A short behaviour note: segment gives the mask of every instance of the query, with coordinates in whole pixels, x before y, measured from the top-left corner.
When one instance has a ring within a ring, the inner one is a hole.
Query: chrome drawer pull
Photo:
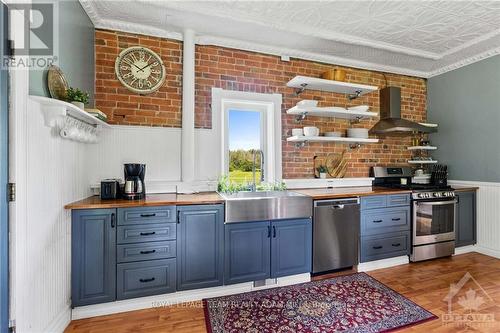
[[[147,236],[156,234],[156,232],[141,232],[140,235],[143,236]]]
[[[139,279],[140,282],[143,283],[151,282],[155,280],[155,279],[153,276],[152,278],[146,279]]]
[[[151,254],[156,252],[156,250],[148,250],[144,251],[140,251],[140,254]]]
[[[376,223],[381,223],[384,221],[382,220],[374,220],[371,222]]]
[[[394,247],[398,247],[402,244],[398,243],[396,243],[391,245]]]
[[[373,249],[381,249],[384,247],[382,246],[373,246]]]

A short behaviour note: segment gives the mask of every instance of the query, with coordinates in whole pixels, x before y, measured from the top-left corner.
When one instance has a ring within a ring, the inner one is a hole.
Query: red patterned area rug
[[[387,332],[438,318],[436,316],[363,272],[350,275],[306,283],[203,300],[204,304],[206,326],[209,333],[234,333],[238,332],[255,333],[287,333],[304,332],[311,333],[344,332]]]

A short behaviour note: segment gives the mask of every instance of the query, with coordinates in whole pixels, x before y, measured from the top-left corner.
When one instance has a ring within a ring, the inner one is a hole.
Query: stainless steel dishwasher
[[[360,209],[359,198],[344,198],[346,199],[323,200],[314,201],[313,228],[313,274],[344,268],[350,267],[358,264],[358,249],[360,221]]]

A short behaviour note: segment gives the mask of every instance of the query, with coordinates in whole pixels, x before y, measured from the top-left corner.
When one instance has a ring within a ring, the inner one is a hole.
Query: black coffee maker
[[[146,164],[130,163],[128,164],[124,164],[124,174],[125,182],[124,187],[122,192],[125,199],[132,200],[137,200],[145,198],[145,186],[144,181]]]

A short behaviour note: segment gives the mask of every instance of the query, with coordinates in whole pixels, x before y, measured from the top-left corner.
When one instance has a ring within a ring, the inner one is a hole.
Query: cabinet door
[[[469,192],[457,192],[458,200],[457,207],[456,226],[455,224],[456,232],[456,247],[460,246],[471,245],[476,243],[476,194],[474,190]]]
[[[272,230],[271,253],[271,277],[278,277],[310,272],[311,271],[312,249],[312,226],[311,219],[298,219],[294,220],[271,221]]]
[[[116,209],[95,209],[93,210],[73,210],[72,215],[72,305],[77,306],[107,302],[116,300]]]
[[[261,221],[257,222],[248,222],[225,224],[225,284],[231,284],[252,281],[263,280],[270,277],[270,267],[271,227],[269,221]]]
[[[223,252],[224,238],[223,205],[205,205],[203,206],[184,206],[178,207],[179,214],[178,218],[177,239],[177,289],[182,290],[195,289],[208,287],[219,286],[223,284]]]

